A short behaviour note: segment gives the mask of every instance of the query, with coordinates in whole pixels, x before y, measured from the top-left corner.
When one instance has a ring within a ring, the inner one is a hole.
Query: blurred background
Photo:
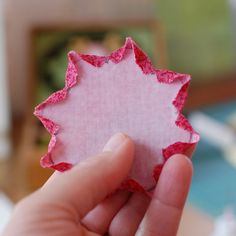
[[[22,198],[42,185],[53,171],[39,167],[40,157],[46,152],[49,135],[33,115],[34,106],[43,100],[50,94],[63,86],[65,72],[67,64],[67,52],[71,49],[86,53],[107,54],[123,45],[126,36],[130,36],[146,51],[157,68],[174,70],[178,72],[192,74],[192,82],[184,112],[189,118],[193,125],[201,134],[201,140],[193,157],[195,171],[187,205],[181,225],[179,235],[215,235],[219,236],[236,235],[236,220],[234,214],[236,210],[236,27],[236,0],[180,0],[176,1],[168,0],[63,0],[0,0],[0,220],[0,231],[7,220],[14,204]]]

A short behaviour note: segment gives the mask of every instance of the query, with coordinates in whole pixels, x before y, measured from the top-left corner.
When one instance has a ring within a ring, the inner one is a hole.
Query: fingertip
[[[179,170],[183,174],[192,176],[193,171],[193,167],[191,159],[187,156],[183,154],[174,154],[174,155],[170,157],[167,161],[165,165],[166,168],[174,169],[178,171]]]
[[[114,152],[118,150],[122,147],[122,148],[127,148],[131,151],[129,152],[134,152],[134,143],[132,139],[126,134],[121,132],[114,134],[109,140],[108,140],[103,149],[103,152]],[[124,146],[125,144],[125,147]]]
[[[127,148],[128,149],[131,156],[134,157],[135,147],[134,141],[131,139],[131,137],[125,134],[124,133],[125,138],[126,144],[125,144]]]
[[[105,150],[109,150],[109,149],[110,143],[112,147],[116,141],[116,140],[120,140],[120,146],[112,151],[110,148],[110,151],[114,152],[112,153],[114,154],[110,156],[113,158],[117,157],[121,160],[130,166],[131,166],[133,162],[135,149],[135,145],[133,141],[127,134],[121,133],[117,133],[111,138],[105,146]]]
[[[122,145],[126,140],[126,135],[125,135],[122,133],[117,133],[114,135],[108,140],[103,149],[103,152],[110,152],[114,151]]]
[[[128,148],[129,148],[131,153],[134,153],[135,147],[135,146],[134,142],[130,136],[124,133],[119,133],[122,134],[124,137],[125,143]]]
[[[162,171],[157,187],[154,193],[155,197],[156,196],[164,202],[167,202],[180,209],[182,208],[186,199],[189,189],[192,177],[193,169],[191,160],[186,156],[182,154],[175,154],[167,160]]]

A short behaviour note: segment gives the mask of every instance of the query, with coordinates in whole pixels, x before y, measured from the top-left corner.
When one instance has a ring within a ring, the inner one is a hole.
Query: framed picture
[[[36,89],[36,99],[33,98],[36,103],[40,102],[53,92],[63,88],[67,63],[67,53],[71,50],[87,54],[104,55],[108,55],[113,51],[121,47],[123,44],[127,36],[131,36],[148,54],[148,55],[156,66],[161,68],[166,67],[166,58],[163,46],[163,40],[158,39],[159,27],[156,22],[150,22],[152,23],[140,25],[134,25],[123,27],[91,27],[87,29],[48,29],[37,29],[33,31],[34,45],[33,51],[34,53],[34,68],[35,68],[33,77],[37,84]]]

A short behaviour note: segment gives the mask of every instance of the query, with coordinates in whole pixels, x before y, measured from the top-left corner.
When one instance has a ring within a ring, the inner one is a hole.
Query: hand
[[[16,207],[11,220],[5,230],[4,236],[40,236],[44,235],[57,236],[94,236],[108,234],[114,236],[129,236],[133,235],[140,236],[172,236],[176,235],[191,180],[192,172],[192,168],[191,161],[183,155],[176,155],[170,158],[166,163],[164,167],[152,199],[144,194],[138,193],[130,193],[126,191],[117,190],[121,183],[127,176],[133,161],[134,145],[130,138],[122,134],[117,134],[111,138],[105,146],[102,153],[79,164],[72,169],[62,174],[56,173],[52,175],[43,187],[20,202]]]

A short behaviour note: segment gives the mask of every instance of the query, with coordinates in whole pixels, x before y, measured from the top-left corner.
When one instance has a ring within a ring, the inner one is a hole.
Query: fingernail
[[[192,162],[191,158],[190,158],[184,154],[175,154],[171,156],[171,158],[174,157],[183,158],[188,162],[191,164],[192,164]]]
[[[120,147],[126,138],[126,137],[127,136],[122,133],[118,133],[116,134],[110,138],[108,142],[106,144],[103,149],[103,151],[114,151]]]

